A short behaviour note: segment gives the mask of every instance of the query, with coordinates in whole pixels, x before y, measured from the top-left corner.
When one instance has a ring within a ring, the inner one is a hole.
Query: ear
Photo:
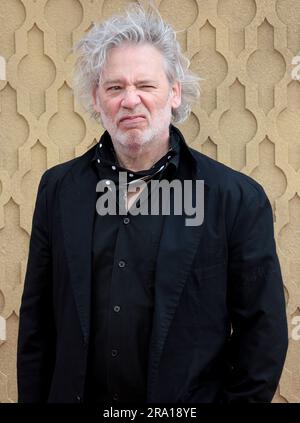
[[[172,108],[177,108],[180,106],[181,102],[181,85],[179,81],[175,81],[172,85],[172,89],[171,87],[172,93],[172,97],[171,104]]]
[[[100,108],[100,104],[98,94],[98,86],[95,86],[92,92],[93,102],[93,108],[95,112],[100,113],[101,109]]]

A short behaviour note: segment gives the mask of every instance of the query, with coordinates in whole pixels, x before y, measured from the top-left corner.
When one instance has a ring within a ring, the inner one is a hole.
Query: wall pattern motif
[[[191,118],[179,127],[192,147],[252,177],[262,184],[270,199],[274,213],[277,248],[284,278],[290,336],[288,355],[279,388],[273,402],[300,402],[300,341],[291,335],[296,329],[294,323],[300,315],[300,81],[292,78],[293,57],[300,55],[300,0],[156,0],[156,4],[164,17],[176,30],[182,47],[191,62],[191,68],[203,78],[201,101],[193,107]],[[87,115],[72,96],[72,70],[75,59],[70,48],[97,21],[102,20],[127,5],[129,0],[0,0],[0,49],[1,63],[6,63],[6,80],[0,80],[0,402],[17,402],[16,375],[16,346],[18,326],[18,315],[26,267],[32,216],[38,182],[42,174],[47,168],[82,154],[97,142],[103,129]]]

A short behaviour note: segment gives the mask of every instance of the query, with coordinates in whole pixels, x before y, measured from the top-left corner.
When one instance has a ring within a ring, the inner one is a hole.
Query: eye
[[[111,87],[110,87],[106,90],[109,91],[118,91],[122,88],[119,86],[113,86]]]
[[[142,85],[138,88],[147,89],[154,89],[155,87],[151,85]]]

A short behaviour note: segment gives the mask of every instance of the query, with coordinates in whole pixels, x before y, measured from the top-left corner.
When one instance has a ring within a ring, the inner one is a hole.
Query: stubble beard
[[[169,133],[169,126],[171,122],[171,109],[166,105],[166,106],[158,110],[155,117],[152,121],[150,126],[148,115],[146,115],[148,124],[146,128],[123,129],[119,128],[115,122],[102,111],[101,116],[101,122],[103,126],[108,132],[110,135],[114,145],[120,145],[127,150],[138,150],[143,149],[150,144],[154,144],[161,141],[164,136]]]

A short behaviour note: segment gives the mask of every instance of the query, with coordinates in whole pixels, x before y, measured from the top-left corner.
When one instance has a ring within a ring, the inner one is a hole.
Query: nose
[[[142,102],[141,101],[141,100],[136,89],[132,88],[134,89],[126,89],[124,92],[124,94],[121,102],[121,106],[128,109],[133,109]]]

